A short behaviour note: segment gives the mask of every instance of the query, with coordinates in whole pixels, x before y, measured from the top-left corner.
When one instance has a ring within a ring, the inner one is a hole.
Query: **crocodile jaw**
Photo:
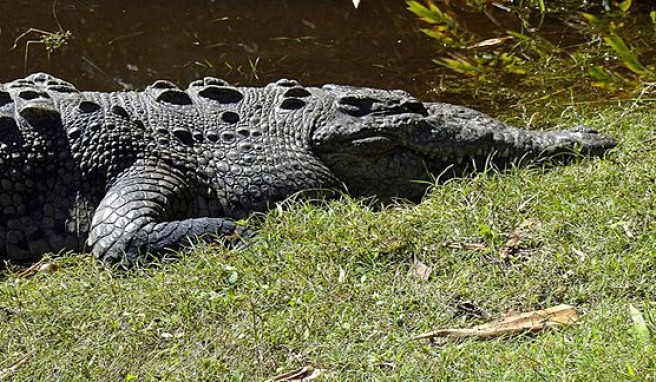
[[[413,113],[403,113],[391,115],[372,115],[357,117],[340,115],[330,122],[314,130],[312,145],[315,153],[344,184],[351,194],[366,196],[376,196],[384,200],[396,197],[417,200],[423,196],[428,186],[439,180],[443,180],[490,168],[503,169],[513,165],[520,165],[544,160],[557,163],[567,163],[581,154],[599,156],[616,145],[616,141],[584,126],[564,131],[526,131],[511,127],[473,110],[452,105],[436,104],[427,104],[428,115]]]

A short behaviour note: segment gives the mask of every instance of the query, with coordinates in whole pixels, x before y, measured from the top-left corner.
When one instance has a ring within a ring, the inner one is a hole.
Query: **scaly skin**
[[[68,83],[41,72],[0,86],[0,259],[32,260],[47,252],[89,250],[104,263],[128,266],[144,259],[145,254],[161,255],[199,241],[239,236],[243,229],[234,222],[296,193],[344,188],[355,195],[420,199],[430,175],[457,176],[491,163],[500,168],[520,161],[582,154],[599,155],[616,144],[614,140],[582,126],[571,131],[529,132],[515,129],[470,109],[439,103],[423,103],[404,92],[331,85],[306,89],[294,81],[282,80],[262,88],[235,88],[214,77],[192,82],[185,92],[167,81],[158,81],[142,92],[80,92]]]

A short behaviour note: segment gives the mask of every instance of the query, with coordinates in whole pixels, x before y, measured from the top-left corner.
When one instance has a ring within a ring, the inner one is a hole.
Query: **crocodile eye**
[[[413,98],[409,98],[403,99],[395,98],[384,100],[368,97],[345,96],[340,98],[337,102],[338,109],[343,112],[353,116],[360,117],[369,114],[391,115],[405,113],[411,113],[427,115],[428,113],[424,105],[420,101]]]
[[[427,116],[428,112],[425,107],[423,103],[418,100],[409,100],[402,105],[410,112]]]
[[[368,97],[358,97],[348,96],[346,97],[342,97],[338,100],[337,105],[339,110],[347,114],[354,116],[359,117],[363,116],[372,112],[373,105],[378,101]]]

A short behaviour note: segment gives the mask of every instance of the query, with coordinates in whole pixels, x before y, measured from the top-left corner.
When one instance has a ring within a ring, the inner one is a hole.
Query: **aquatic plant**
[[[656,80],[656,70],[653,64],[649,64],[649,53],[653,53],[652,46],[649,42],[656,33],[656,11],[644,12],[645,5],[629,0],[608,2],[604,1],[589,4],[585,2],[555,1],[547,4],[542,0],[494,2],[487,0],[469,0],[436,2],[429,0],[406,0],[407,8],[429,26],[421,30],[442,45],[446,52],[433,61],[456,72],[487,81],[497,81],[510,75],[524,81],[521,77],[527,74],[538,73],[542,75],[549,73],[562,80],[564,68],[569,68],[568,75],[574,77],[584,74],[581,79],[591,86],[614,92],[622,91],[628,93],[643,89],[646,84]],[[561,26],[560,35],[554,38],[554,25]],[[480,20],[484,20],[489,28],[480,28]],[[652,26],[645,32],[644,24]],[[471,19],[478,20],[473,26]]]
[[[30,48],[34,45],[41,45],[44,47],[49,60],[51,54],[55,51],[67,45],[73,35],[69,30],[65,30],[62,26],[57,15],[57,3],[55,0],[52,5],[52,15],[57,24],[58,28],[56,31],[47,31],[36,28],[30,28],[21,34],[14,40],[14,44],[11,49],[16,49],[20,41],[25,39],[24,48],[24,70],[26,74],[28,71],[28,60]]]

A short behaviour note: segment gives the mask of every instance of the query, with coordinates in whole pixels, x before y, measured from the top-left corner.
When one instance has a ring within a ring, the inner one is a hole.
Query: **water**
[[[0,58],[0,82],[11,80],[32,72],[45,71],[72,82],[80,89],[106,90],[140,89],[158,79],[168,79],[182,86],[194,79],[208,75],[217,76],[237,85],[261,85],[282,78],[295,78],[307,86],[335,83],[386,88],[402,88],[424,98],[436,98],[435,89],[440,77],[435,74],[436,65],[430,60],[436,56],[435,43],[419,31],[421,24],[401,0],[363,1],[359,9],[355,9],[349,0],[232,0],[216,1],[200,0],[147,2],[130,0],[108,1],[82,1],[60,0],[55,4],[56,18],[53,14],[52,3],[39,0],[1,0],[0,5]],[[46,32],[53,34],[61,30],[72,34],[64,48],[54,50],[49,57],[43,44],[36,42]],[[43,31],[30,33],[18,41],[16,48],[12,49],[15,39],[32,27]]]
[[[496,75],[501,81],[487,82],[464,76],[435,64],[432,59],[449,56],[442,46],[419,31],[426,25],[406,9],[405,0],[362,0],[360,8],[355,10],[350,0],[171,0],[149,1],[120,0],[104,1],[58,0],[55,4],[41,0],[0,0],[0,83],[38,71],[45,71],[72,82],[80,89],[109,91],[143,88],[157,79],[168,79],[182,86],[195,79],[210,75],[222,78],[236,85],[262,85],[281,78],[293,78],[308,86],[332,83],[403,89],[424,100],[436,100],[468,105],[491,112],[503,110],[520,98],[538,100],[551,99],[551,94],[560,94],[567,103],[573,96],[607,97],[589,86],[590,80],[567,79],[570,73],[552,72],[553,82],[525,81],[532,78],[544,78],[542,69],[519,80]],[[527,32],[518,16],[495,5],[487,13],[462,11],[466,7],[453,7],[459,12],[458,19],[479,41],[508,35],[507,30]],[[529,24],[539,27],[540,37],[563,49],[555,55],[566,57],[571,48],[589,40],[578,34],[576,12],[570,10],[568,21],[534,12]],[[635,42],[641,52],[654,55],[648,34],[653,29],[646,10],[640,10],[634,13],[644,17],[627,19],[627,23],[643,22],[642,26],[634,26],[635,36],[644,35]],[[49,53],[39,40],[56,37],[67,30],[71,34],[65,45]],[[567,71],[576,72],[582,64],[572,61]],[[498,103],[491,108],[492,98]]]

